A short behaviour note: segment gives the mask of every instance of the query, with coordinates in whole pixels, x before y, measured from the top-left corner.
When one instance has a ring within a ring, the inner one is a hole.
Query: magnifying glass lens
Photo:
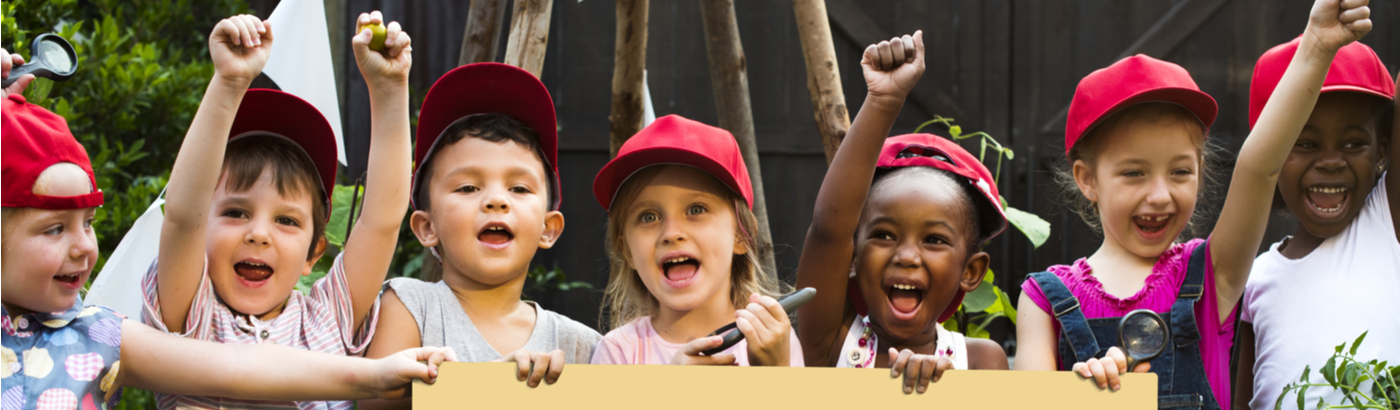
[[[1123,331],[1125,347],[1129,356],[1136,357],[1150,356],[1160,352],[1166,341],[1164,330],[1159,322],[1147,315],[1136,315],[1127,322]]]
[[[73,67],[73,61],[70,60],[67,52],[62,45],[52,41],[43,41],[39,43],[38,50],[35,51],[39,58],[47,64],[51,70],[57,73],[68,73]]]

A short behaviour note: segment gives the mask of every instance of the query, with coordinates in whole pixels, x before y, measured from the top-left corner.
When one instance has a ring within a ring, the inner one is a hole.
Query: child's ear
[[[1076,184],[1083,195],[1091,201],[1098,202],[1096,183],[1092,168],[1082,160],[1075,160],[1072,166],[1072,173],[1075,180]]]
[[[315,251],[313,256],[306,261],[302,275],[307,276],[311,274],[316,263],[323,257],[327,247],[327,241],[324,235],[314,244]]]
[[[422,246],[426,248],[431,248],[437,246],[439,242],[438,235],[428,213],[422,210],[415,210],[410,217],[410,227]]]
[[[557,211],[549,211],[546,215],[544,221],[544,230],[540,239],[539,248],[544,249],[550,249],[562,234],[565,224],[564,218],[561,212]]]
[[[740,235],[735,235],[734,254],[737,255],[742,255],[747,254],[749,250],[747,244],[744,240]]]
[[[987,252],[978,252],[969,258],[965,265],[963,274],[959,286],[965,292],[970,292],[976,290],[983,281],[991,258]]]

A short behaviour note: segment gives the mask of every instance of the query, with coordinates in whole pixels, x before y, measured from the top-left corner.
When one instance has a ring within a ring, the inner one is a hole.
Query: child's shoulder
[[[620,342],[631,345],[637,344],[640,340],[645,339],[652,335],[657,334],[651,326],[650,317],[644,316],[633,320],[623,325],[608,331],[601,339],[614,342]]]
[[[537,310],[542,317],[548,317],[553,325],[561,335],[569,335],[577,338],[581,340],[587,339],[595,343],[603,336],[597,331],[569,317],[554,311],[548,310],[541,306],[536,305]]]

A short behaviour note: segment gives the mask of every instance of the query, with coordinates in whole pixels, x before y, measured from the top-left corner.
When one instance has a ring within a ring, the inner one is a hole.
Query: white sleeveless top
[[[841,368],[868,368],[874,365],[877,354],[886,354],[879,350],[878,339],[869,326],[867,317],[860,315],[856,315],[841,349],[841,355],[836,367]],[[937,332],[936,351],[935,356],[948,356],[952,361],[955,370],[964,370],[968,369],[966,341],[965,336],[959,333],[949,331],[940,326],[936,326]]]

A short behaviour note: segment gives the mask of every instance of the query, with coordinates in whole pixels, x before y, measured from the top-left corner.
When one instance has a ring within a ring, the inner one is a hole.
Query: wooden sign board
[[[1149,373],[1125,375],[1121,390],[1112,393],[1070,372],[1004,371],[949,371],[924,394],[903,395],[900,379],[892,379],[888,369],[667,366],[653,365],[567,365],[558,383],[531,389],[515,378],[515,363],[444,363],[434,386],[415,382],[413,407],[417,409],[508,408],[546,408],[557,409],[590,408],[684,409],[767,408],[897,409],[902,408],[1049,409],[1115,408],[1120,409],[1148,409],[1157,407],[1157,375]]]

